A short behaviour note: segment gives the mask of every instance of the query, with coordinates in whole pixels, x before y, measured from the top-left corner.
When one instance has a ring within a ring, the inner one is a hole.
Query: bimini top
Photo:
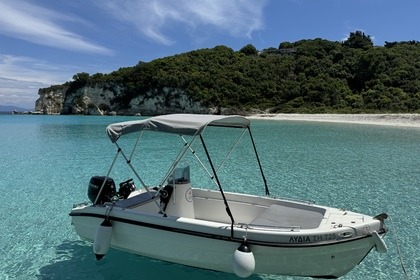
[[[123,122],[112,124],[107,127],[107,133],[113,143],[114,143],[123,135],[140,131],[145,130],[170,133],[182,135],[197,135],[201,133],[206,126],[216,126],[227,127],[244,128],[250,125],[250,121],[244,117],[235,115],[230,116],[222,115],[211,115],[189,114],[170,114],[168,115],[164,115],[153,117],[146,119]]]

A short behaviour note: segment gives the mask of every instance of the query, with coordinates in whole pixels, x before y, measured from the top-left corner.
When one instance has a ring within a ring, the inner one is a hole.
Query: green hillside
[[[109,74],[95,74],[79,73],[74,76],[74,81],[66,84],[72,91],[87,85],[103,85],[109,89],[116,85],[124,85],[124,92],[115,98],[114,102],[123,108],[128,106],[131,99],[141,94],[153,95],[165,88],[176,88],[184,90],[191,98],[213,107],[235,108],[246,111],[253,109],[266,110],[270,112],[307,112],[311,113],[334,112],[340,113],[375,112],[420,112],[420,41],[398,42],[386,42],[384,46],[374,46],[370,37],[357,30],[345,42],[336,42],[319,39],[280,43],[278,47],[257,51],[253,45],[247,45],[237,52],[226,46],[220,46],[210,49],[202,49],[154,60],[148,63],[140,62],[132,67],[122,68]]]

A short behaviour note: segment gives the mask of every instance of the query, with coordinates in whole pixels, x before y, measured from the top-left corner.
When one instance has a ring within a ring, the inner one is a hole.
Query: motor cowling
[[[88,191],[88,196],[91,202],[93,203],[102,204],[106,202],[110,202],[112,197],[116,195],[116,188],[114,180],[112,178],[104,176],[92,176],[89,182]],[[104,184],[104,186],[101,193],[97,200],[96,199],[100,191],[103,184]],[[105,180],[105,185],[104,183]]]

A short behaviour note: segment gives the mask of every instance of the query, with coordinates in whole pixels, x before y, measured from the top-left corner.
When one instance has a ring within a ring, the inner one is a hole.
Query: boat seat
[[[131,208],[136,207],[154,200],[158,199],[160,197],[156,194],[159,192],[155,191],[148,191],[150,192],[145,192],[128,198],[126,199],[120,200],[115,203],[115,206],[125,208]]]
[[[318,228],[320,224],[324,217],[324,215],[320,212],[312,210],[281,205],[276,204],[272,204],[250,223],[250,225],[271,227],[290,228],[311,229]]]

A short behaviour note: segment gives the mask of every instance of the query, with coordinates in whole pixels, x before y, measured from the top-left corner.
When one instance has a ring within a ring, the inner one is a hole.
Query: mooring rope
[[[112,202],[111,206],[106,209],[105,214],[106,217],[105,218],[106,221],[110,222],[109,217],[111,213],[111,211],[112,211],[115,204],[118,200],[113,198],[112,197]]]
[[[398,238],[398,234],[397,234],[395,225],[394,225],[392,220],[390,216],[389,215],[389,219],[391,223],[393,228],[394,228],[394,232],[393,236],[395,240],[397,247],[397,251],[400,262],[400,264],[404,273],[405,277],[406,280],[410,279],[407,271],[404,264],[403,259],[400,248],[400,243]]]

